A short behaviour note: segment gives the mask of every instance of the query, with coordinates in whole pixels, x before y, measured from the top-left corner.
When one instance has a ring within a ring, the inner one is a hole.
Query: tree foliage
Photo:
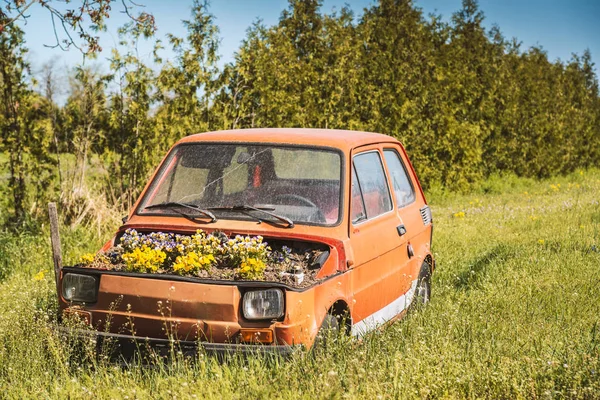
[[[86,185],[86,168],[94,158],[107,171],[103,187],[110,203],[129,208],[165,151],[180,137],[209,130],[257,127],[308,127],[375,131],[394,136],[404,143],[424,185],[464,190],[491,174],[507,172],[530,177],[545,177],[595,165],[600,161],[600,101],[598,80],[589,50],[566,61],[550,61],[542,47],[523,49],[517,39],[506,40],[498,26],[488,30],[484,25],[485,17],[474,0],[465,0],[447,23],[438,15],[426,15],[409,0],[380,0],[357,17],[348,6],[330,14],[321,13],[321,0],[291,0],[276,24],[268,27],[258,20],[249,29],[232,62],[219,65],[219,30],[205,2],[194,1],[184,38],[168,35],[167,45],[175,56],[166,60],[161,56],[164,44],[156,41],[153,63],[137,54],[138,40],[152,40],[153,26],[133,21],[120,30],[121,46],[112,52],[109,76],[88,67],[72,70],[67,104],[56,105],[48,70],[42,79],[44,96],[37,95],[25,61],[26,48],[18,26],[8,23],[0,34],[0,124],[2,131],[1,149],[7,161],[9,202],[3,205],[12,211],[14,220],[23,220],[27,209],[61,187],[63,194]],[[55,168],[72,154],[74,168]],[[48,188],[39,192],[34,185]]]
[[[27,50],[23,47],[23,33],[18,26],[11,25],[6,28],[0,37],[0,150],[6,157],[5,167],[8,173],[7,197],[9,201],[3,206],[12,213],[6,222],[15,227],[21,226],[26,221],[26,207],[47,198],[51,178],[50,171],[55,161],[50,155],[49,151],[51,142],[52,127],[49,123],[50,105],[26,83],[26,78],[29,72],[29,66],[25,59]]]

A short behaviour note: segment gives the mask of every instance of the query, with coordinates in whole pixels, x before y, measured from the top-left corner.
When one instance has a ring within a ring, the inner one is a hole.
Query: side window
[[[373,151],[361,154],[354,157],[354,166],[359,187],[361,192],[366,215],[369,219],[386,212],[392,209],[390,194],[385,175],[382,162],[378,152]]]
[[[366,219],[366,215],[361,190],[357,179],[355,171],[353,167],[352,176],[351,199],[351,219],[352,223],[356,223],[362,220]]]
[[[405,206],[411,203],[415,200],[415,193],[405,168],[397,152],[391,149],[389,150],[384,150],[384,155],[394,190],[398,208]]]

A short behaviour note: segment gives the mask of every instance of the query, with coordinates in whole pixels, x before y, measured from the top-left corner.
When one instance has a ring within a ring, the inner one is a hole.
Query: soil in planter
[[[292,287],[301,288],[309,287],[319,282],[316,277],[318,272],[329,256],[329,250],[310,243],[300,242],[285,242],[269,243],[274,250],[281,251],[282,246],[286,246],[291,250],[286,260],[280,263],[268,262],[261,281],[266,281],[282,283]],[[207,270],[202,270],[181,274],[181,276],[195,277],[203,279],[241,281],[253,281],[240,278],[235,269],[225,265],[216,265]],[[126,271],[126,266],[119,257],[123,250],[119,247],[113,247],[106,252],[104,260],[98,258],[89,264],[80,264],[76,267],[92,268],[101,270]],[[168,274],[173,274],[172,271],[161,268],[154,272],[147,273]],[[303,274],[302,279],[298,278]]]

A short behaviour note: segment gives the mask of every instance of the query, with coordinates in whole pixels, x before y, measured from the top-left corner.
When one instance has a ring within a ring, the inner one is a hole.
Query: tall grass
[[[224,363],[202,355],[193,365],[184,361],[153,369],[120,367],[94,362],[78,363],[71,345],[65,343],[50,330],[56,309],[48,234],[37,236],[0,234],[1,253],[0,296],[0,398],[265,398],[554,398],[600,398],[600,171],[594,170],[541,182],[501,176],[487,181],[473,194],[461,195],[439,191],[431,195],[435,226],[433,246],[438,266],[433,278],[433,298],[429,306],[359,341],[345,340],[315,355],[297,354],[288,361],[260,358]],[[103,240],[81,228],[62,233],[67,263],[80,254],[98,247]],[[41,270],[48,270],[43,279],[39,280]]]

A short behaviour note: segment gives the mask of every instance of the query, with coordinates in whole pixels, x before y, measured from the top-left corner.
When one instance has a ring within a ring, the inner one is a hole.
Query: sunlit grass
[[[569,176],[538,182],[510,177],[497,177],[485,182],[471,195],[438,192],[431,196],[435,227],[433,248],[438,262],[433,279],[433,296],[430,306],[360,341],[344,341],[316,355],[298,354],[288,361],[261,358],[223,363],[203,356],[192,364],[181,362],[152,369],[136,368],[127,369],[96,362],[77,363],[70,346],[65,344],[50,330],[56,306],[48,235],[0,236],[0,328],[0,393],[7,398],[245,398],[441,398],[597,398],[600,394],[600,338],[600,171],[579,171]],[[103,240],[83,229],[62,232],[67,263],[100,246]],[[37,279],[41,270],[47,270],[42,279]]]

